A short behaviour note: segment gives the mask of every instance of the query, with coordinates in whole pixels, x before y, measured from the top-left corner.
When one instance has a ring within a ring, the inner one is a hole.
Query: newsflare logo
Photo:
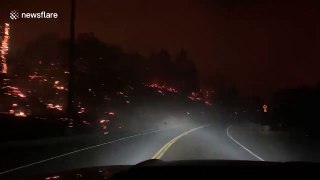
[[[12,10],[10,13],[10,18],[13,20],[15,20],[19,18],[19,12],[16,10]]]
[[[49,13],[45,11],[37,12],[26,12],[18,13],[20,12],[16,10],[12,10],[10,13],[10,19],[14,20],[21,19],[57,19],[58,17],[58,13],[54,12],[53,13],[51,12]]]

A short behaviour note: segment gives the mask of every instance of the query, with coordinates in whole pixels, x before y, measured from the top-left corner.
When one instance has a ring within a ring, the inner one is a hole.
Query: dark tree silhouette
[[[16,74],[26,76],[35,72],[37,72],[40,74],[46,74],[52,76],[59,77],[63,76],[63,73],[67,66],[67,60],[68,56],[67,51],[68,49],[67,42],[61,39],[57,34],[53,33],[48,33],[40,36],[36,39],[28,44],[27,47],[18,54],[14,56],[12,60],[8,62],[10,67],[9,66],[11,75]]]
[[[152,54],[149,61],[150,61],[153,74],[152,73],[153,78],[152,81],[155,81],[163,84],[170,83],[173,73],[172,75],[174,68],[174,64],[171,58],[171,57],[167,51],[163,49],[161,49],[160,52]]]
[[[299,88],[282,90],[276,93],[274,96],[272,104],[273,121],[273,125],[280,126],[283,128],[295,128],[302,129],[312,134],[318,134],[319,136],[318,128],[320,124],[320,116],[319,112],[320,106],[319,101],[320,103],[320,86],[317,86],[313,88],[307,87],[301,87]]]
[[[187,56],[187,52],[183,49],[177,54],[176,59],[176,75],[178,82],[178,86],[186,92],[189,93],[189,92],[198,91],[199,87],[198,77],[198,73],[196,68],[194,64]]]

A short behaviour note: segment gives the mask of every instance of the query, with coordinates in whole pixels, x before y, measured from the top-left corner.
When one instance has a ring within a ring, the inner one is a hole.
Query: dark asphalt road
[[[211,125],[206,127],[192,132],[185,136],[181,138],[170,147],[164,155],[162,159],[165,160],[200,160],[207,159],[230,160],[249,160],[260,161],[255,157],[233,141],[233,140],[228,137],[227,132],[227,127],[220,127],[216,125]]]
[[[163,160],[210,159],[245,160],[252,160],[256,161],[265,160],[264,157],[272,157],[272,155],[259,149],[259,154],[255,154],[255,144],[249,144],[250,148],[247,147],[249,141],[242,138],[240,141],[237,134],[238,132],[228,129],[229,125],[213,124],[207,126],[199,125],[191,125],[146,133],[121,138],[114,141],[108,141],[107,143],[85,149],[58,157],[53,157],[52,159],[34,164],[30,164],[20,169],[16,169],[12,168],[10,172],[0,174],[0,176],[7,177],[17,174],[25,174],[27,175],[52,172],[57,172],[66,170],[97,166],[118,165],[132,165],[151,158],[159,157]],[[242,144],[243,140],[246,143]]]

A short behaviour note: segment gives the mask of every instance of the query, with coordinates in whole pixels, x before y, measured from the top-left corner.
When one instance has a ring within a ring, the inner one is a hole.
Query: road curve
[[[147,159],[156,158],[164,160],[209,159],[245,160],[261,160],[248,151],[243,147],[234,141],[231,137],[226,126],[216,124],[205,125],[182,126],[184,127],[171,128],[164,130],[138,134],[118,139],[68,153],[38,161],[2,171],[1,176],[30,175],[63,171],[73,169],[98,166],[136,164]]]

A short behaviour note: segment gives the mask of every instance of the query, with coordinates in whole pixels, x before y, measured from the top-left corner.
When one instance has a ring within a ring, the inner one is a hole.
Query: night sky
[[[120,45],[126,52],[138,52],[148,55],[163,48],[168,49],[172,56],[182,48],[186,49],[189,55],[196,65],[201,75],[201,81],[205,82],[210,77],[221,86],[235,85],[244,95],[255,95],[268,96],[279,89],[304,85],[314,85],[320,82],[320,5],[317,1],[285,0],[270,1],[238,0],[151,0],[96,0],[84,1],[77,0],[76,29],[77,33],[86,32],[93,32],[103,41]],[[56,32],[65,37],[68,35],[68,24],[70,11],[69,4],[66,0],[11,0],[0,3],[0,22],[10,22],[12,31],[10,48],[16,49],[25,45],[40,34],[48,32]],[[9,10],[17,10],[21,12],[38,12],[43,11],[59,13],[59,18],[51,20],[45,19],[21,20],[15,21],[9,20]]]

